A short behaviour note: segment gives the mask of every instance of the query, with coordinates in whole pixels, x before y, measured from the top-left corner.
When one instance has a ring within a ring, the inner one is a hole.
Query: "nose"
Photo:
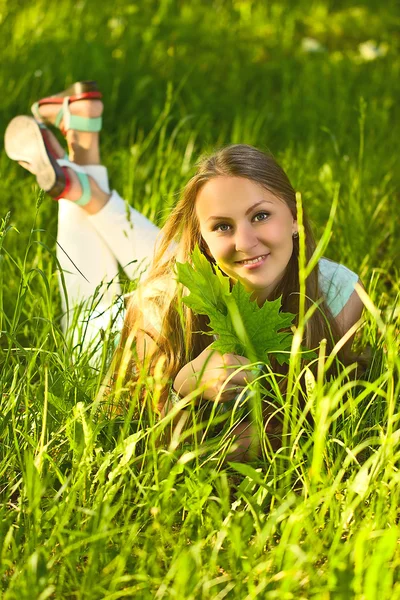
[[[254,230],[251,226],[251,224],[243,224],[245,225],[238,226],[235,233],[235,249],[237,252],[241,252],[247,255],[253,249],[258,245],[258,239]]]

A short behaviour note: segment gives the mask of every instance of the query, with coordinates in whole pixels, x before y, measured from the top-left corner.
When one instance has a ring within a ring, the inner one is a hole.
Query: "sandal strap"
[[[87,175],[78,171],[75,171],[78,177],[82,188],[82,194],[79,200],[75,201],[75,204],[82,207],[89,203],[92,196],[89,179]]]
[[[61,107],[55,118],[54,126],[57,128],[62,129],[62,133],[72,129],[85,132],[92,132],[90,133],[100,132],[102,128],[102,117],[83,117],[76,115],[71,115],[69,107],[70,101],[70,97],[68,96],[64,98],[64,99]],[[37,121],[44,121],[39,112],[40,102],[35,102],[31,107],[31,112]],[[60,125],[64,117],[64,122],[62,128]]]
[[[72,129],[87,132],[99,132],[102,127],[102,117],[92,118],[75,115],[71,114],[69,109],[70,97],[65,97],[63,103],[62,107],[57,116],[55,124],[58,128],[59,127],[62,117],[64,117],[64,122],[63,127],[65,131]]]
[[[65,129],[72,129],[85,132],[92,132],[92,133],[101,131],[102,127],[102,117],[92,118],[86,117],[82,117],[75,115],[70,115],[69,126]]]
[[[39,124],[39,126],[43,124],[43,118],[40,114],[39,110],[40,106],[40,102],[35,102],[31,107],[31,111],[34,117]],[[60,124],[62,119],[64,115],[64,109],[62,106],[61,108],[57,114],[55,120],[54,125],[55,127],[60,128]]]
[[[64,167],[62,167],[62,169],[64,176],[65,181],[65,185],[63,189],[59,195],[55,197],[52,198],[57,201],[65,197],[68,193],[70,189],[71,185],[71,180],[68,172],[68,168]]]
[[[35,102],[31,107],[31,111],[35,119],[40,122],[42,121],[39,111],[39,102]]]
[[[88,175],[84,172],[83,167],[75,164],[68,159],[67,154],[63,158],[57,159],[58,165],[64,168],[69,168],[75,172],[79,180],[82,190],[82,195],[78,200],[73,202],[75,204],[82,207],[86,205],[91,200],[92,196]],[[65,190],[62,192],[65,193]]]
[[[64,109],[62,106],[61,108],[57,114],[55,120],[54,125],[56,128],[60,128],[60,124],[64,115]]]

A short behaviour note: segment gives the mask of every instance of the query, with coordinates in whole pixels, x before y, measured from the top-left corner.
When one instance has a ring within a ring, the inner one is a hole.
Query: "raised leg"
[[[75,343],[81,342],[84,348],[100,342],[100,330],[107,330],[115,314],[116,306],[115,302],[121,293],[118,277],[118,263],[110,249],[91,223],[87,212],[67,199],[60,199],[58,209],[57,257],[61,268],[59,275],[61,298],[64,315],[63,320],[63,329],[73,331]],[[107,170],[102,165],[86,169],[94,176],[104,192],[108,192]],[[77,322],[73,319],[79,306],[81,311]]]
[[[149,265],[152,259],[157,236],[159,231],[157,227],[136,210],[126,204],[116,192],[109,194],[108,183],[102,185],[101,174],[98,180],[100,165],[99,132],[85,131],[74,129],[66,129],[66,139],[68,146],[69,160],[81,166],[90,177],[90,199],[83,209],[89,217],[90,223],[100,235],[116,259],[124,269],[130,278],[135,277]],[[48,123],[56,123],[64,131],[68,123],[73,124],[73,119],[66,116],[66,109],[74,117],[88,121],[95,120],[102,116],[103,110],[103,102],[98,99],[84,99],[68,103],[60,114],[60,105],[55,103],[43,104],[38,108],[39,117]],[[82,192],[76,173],[68,169],[71,185],[66,196],[70,200],[77,200]],[[58,118],[62,113],[63,117],[60,122]],[[64,226],[60,223],[60,229]]]
[[[119,261],[131,278],[148,266],[152,259],[158,228],[137,211],[127,206],[115,191],[110,195],[106,168],[98,164],[77,165],[64,158],[64,151],[47,128],[39,125],[31,117],[16,117],[6,129],[5,144],[7,154],[35,174],[39,185],[54,197],[63,190],[59,206],[58,240],[57,253],[61,269],[60,276],[63,308],[65,312],[64,326],[67,330],[73,321],[73,312],[83,301],[92,313],[84,315],[85,322],[89,319],[91,332],[86,341],[99,333],[100,328],[105,329],[111,317],[110,307],[114,306],[114,300],[121,292],[117,277]],[[82,162],[90,159],[92,147],[82,150]],[[98,147],[98,136],[93,139],[93,146]],[[96,134],[85,132],[91,137]]]

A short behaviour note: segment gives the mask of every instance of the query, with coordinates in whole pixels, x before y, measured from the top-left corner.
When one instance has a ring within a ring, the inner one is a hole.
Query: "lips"
[[[242,260],[243,261],[236,261],[236,264],[247,266],[248,265],[254,265],[263,262],[263,260],[269,255],[267,254],[262,254],[264,255],[259,255],[255,257]]]

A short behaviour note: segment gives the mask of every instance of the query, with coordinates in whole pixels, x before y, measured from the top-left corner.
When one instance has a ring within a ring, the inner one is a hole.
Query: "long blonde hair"
[[[164,358],[163,370],[167,380],[172,381],[181,368],[196,356],[211,343],[210,337],[201,333],[207,331],[207,318],[196,315],[187,307],[181,303],[182,290],[180,284],[176,283],[176,262],[189,262],[194,249],[197,244],[211,263],[206,251],[195,209],[196,199],[200,190],[210,179],[220,176],[229,176],[246,178],[262,186],[285,202],[291,211],[293,218],[297,218],[295,192],[286,174],[272,156],[248,145],[240,144],[225,147],[214,154],[201,160],[196,173],[187,184],[178,202],[166,222],[161,233],[161,241],[155,255],[153,265],[142,287],[146,297],[146,303],[151,303],[160,315],[161,329],[156,335],[153,329],[147,327],[140,307],[134,298],[128,307],[121,339],[120,349],[124,347],[128,339],[132,340],[132,333],[142,329],[157,342],[150,363],[151,372],[160,357]],[[306,309],[315,301],[320,301],[320,307],[306,324],[305,343],[308,348],[315,348],[324,337],[330,348],[338,336],[335,321],[321,294],[318,283],[318,266],[306,280]],[[273,299],[282,296],[282,309],[297,315],[299,299],[298,240],[294,238],[292,255],[282,278],[273,293]],[[315,243],[306,213],[303,217],[306,243],[306,259],[310,259],[315,248]],[[159,293],[164,285],[165,293]]]

